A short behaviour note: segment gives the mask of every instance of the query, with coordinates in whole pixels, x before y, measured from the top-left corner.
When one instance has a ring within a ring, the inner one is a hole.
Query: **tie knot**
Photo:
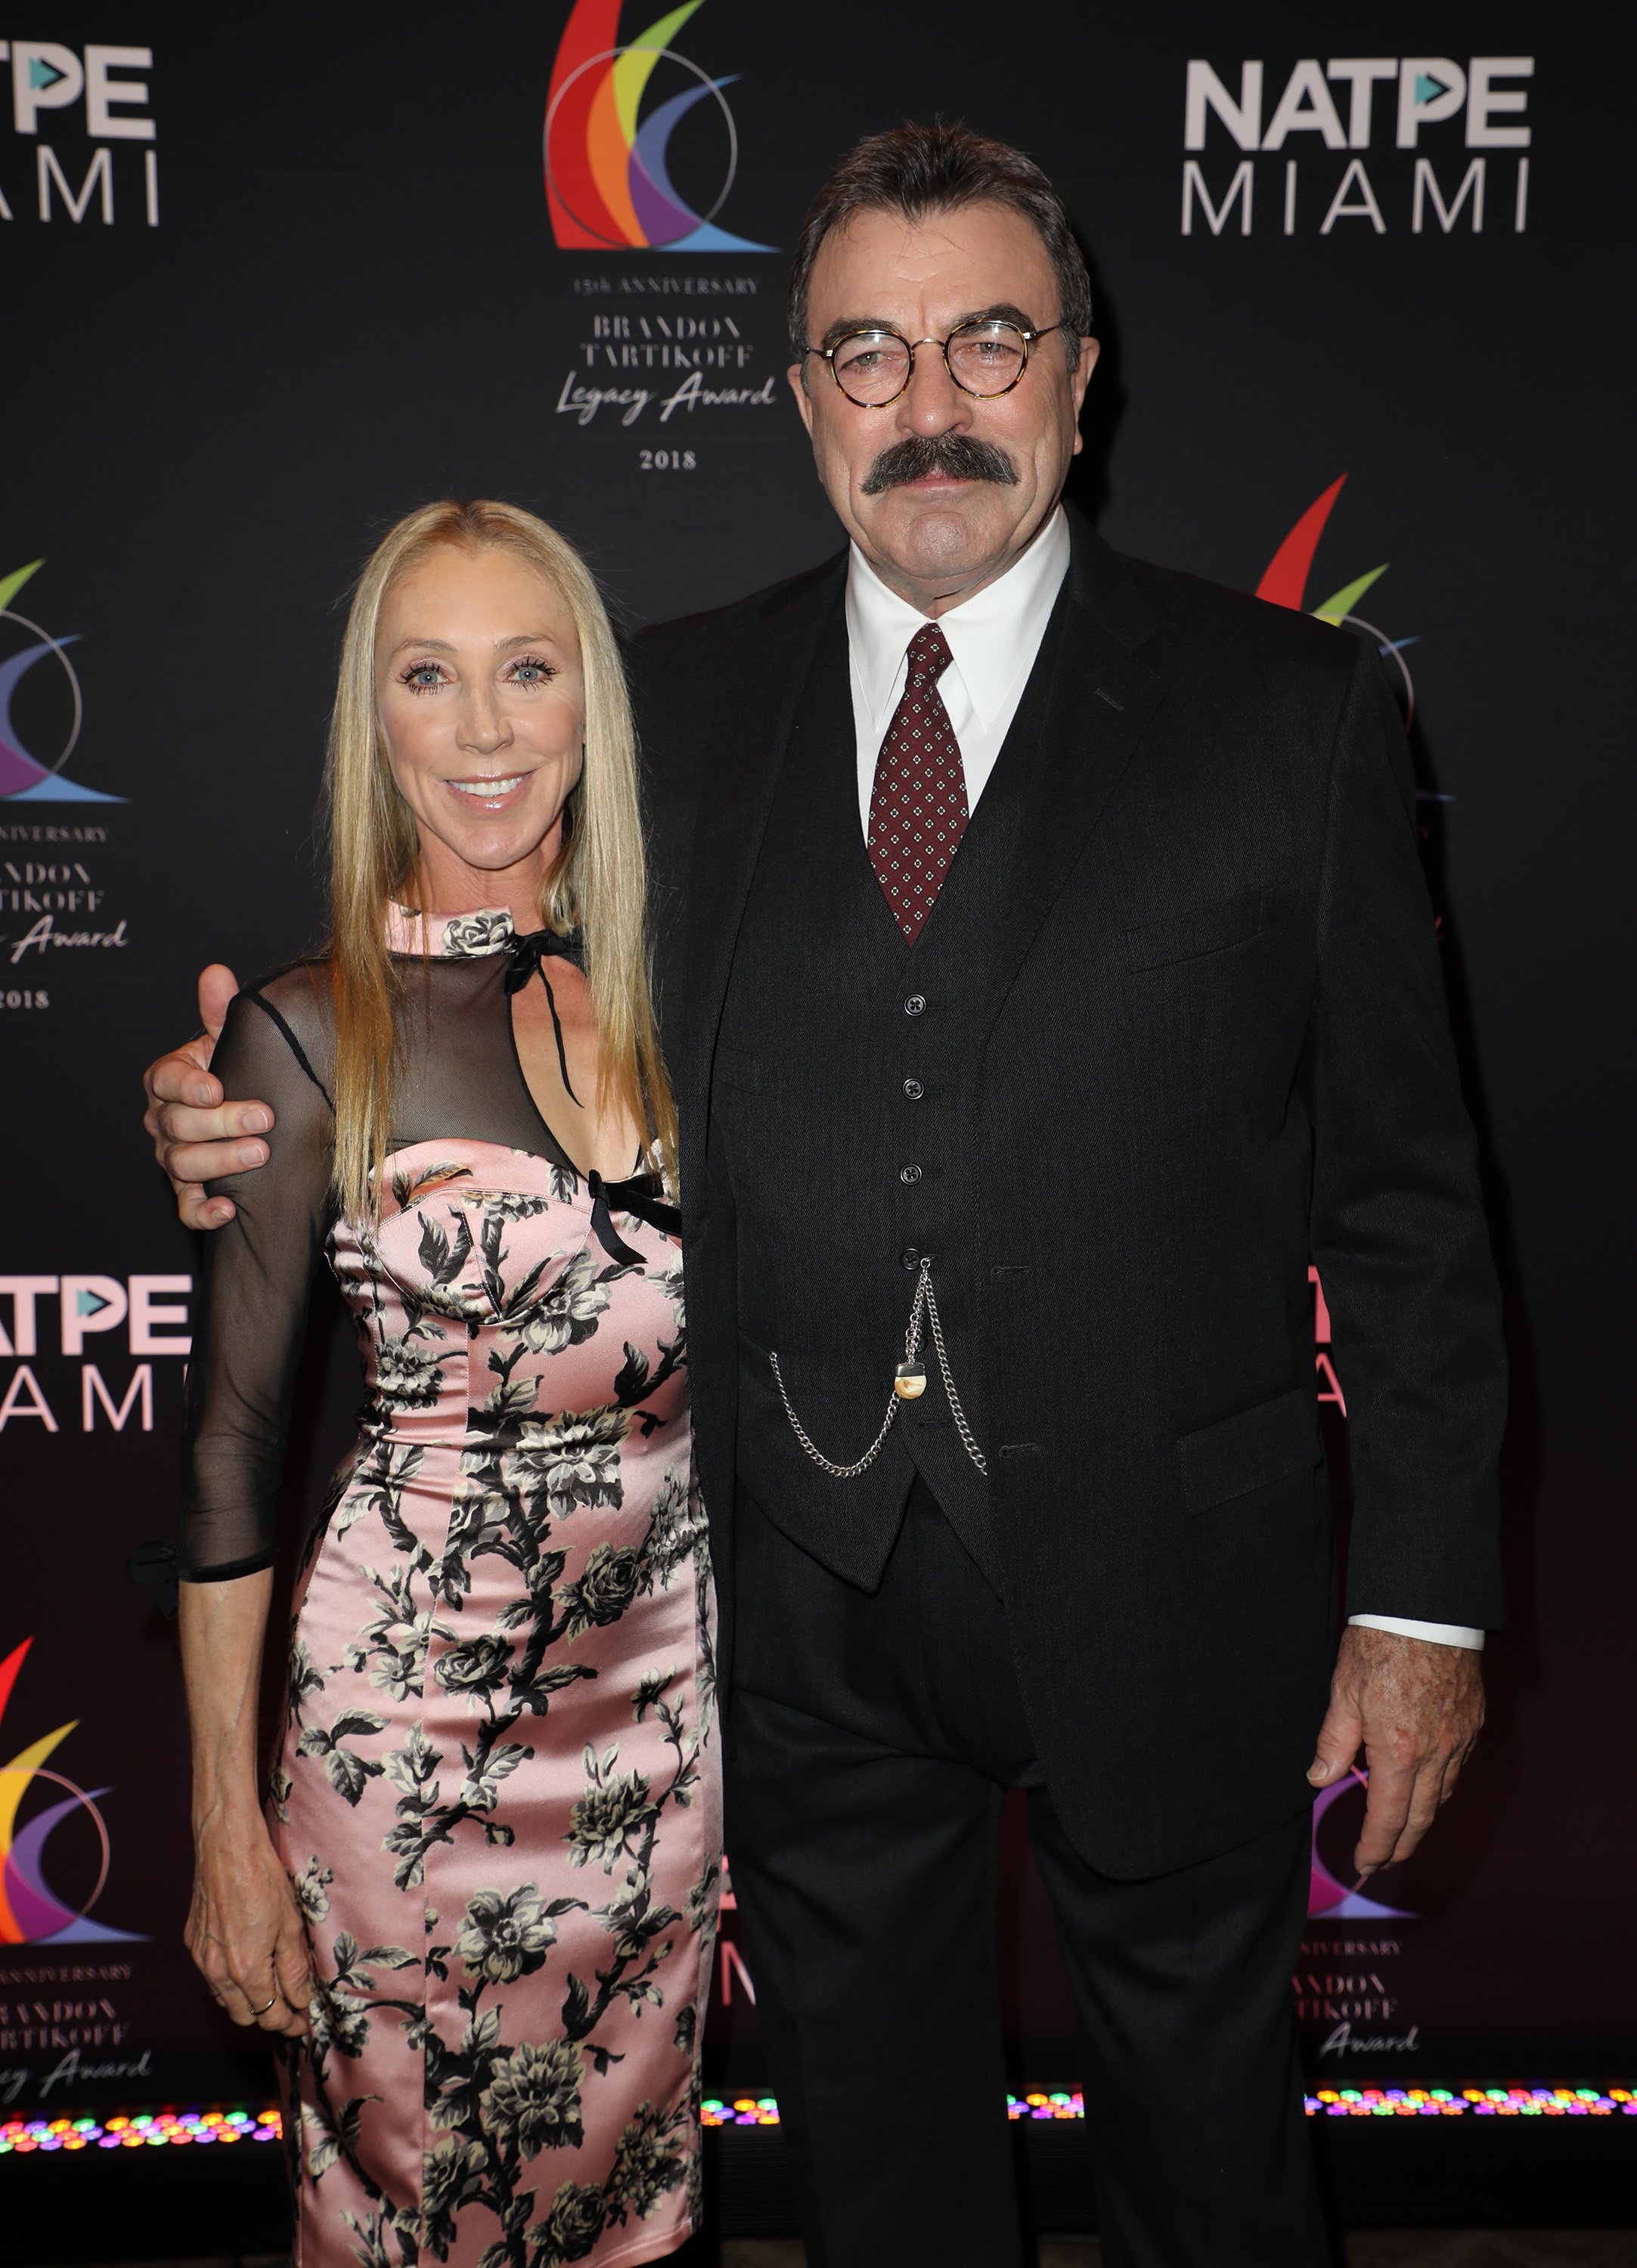
[[[928,623],[915,634],[908,647],[908,686],[918,689],[937,680],[950,665],[952,656],[945,637],[936,624]]]

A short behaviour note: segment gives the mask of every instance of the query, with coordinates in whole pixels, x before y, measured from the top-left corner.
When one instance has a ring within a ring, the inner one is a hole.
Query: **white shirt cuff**
[[[1430,1642],[1480,1651],[1484,1648],[1486,1635],[1482,1629],[1368,1613],[1350,1616],[1349,1624],[1376,1629]]]

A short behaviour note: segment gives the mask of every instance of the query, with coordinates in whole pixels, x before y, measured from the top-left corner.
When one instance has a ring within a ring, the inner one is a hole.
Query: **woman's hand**
[[[270,1569],[227,1580],[183,1580],[179,1592],[179,1630],[192,1734],[195,1878],[185,1941],[214,1996],[235,2022],[296,2038],[306,2035],[313,1986],[301,1914],[260,1808],[255,1756],[257,1703],[262,1647],[274,1577]]]
[[[259,1815],[239,1829],[205,1828],[197,1837],[195,1888],[184,1940],[217,2000],[236,2023],[295,2038],[307,2034],[313,1984],[301,1916],[289,1878]]]

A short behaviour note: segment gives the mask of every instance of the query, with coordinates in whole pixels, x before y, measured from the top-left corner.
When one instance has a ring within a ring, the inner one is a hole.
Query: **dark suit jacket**
[[[1117,557],[1077,516],[1048,703],[1033,851],[1014,873],[984,999],[980,1150],[986,1195],[978,1356],[1007,1619],[1038,1751],[1065,1825],[1094,1865],[1128,1876],[1191,1862],[1289,1816],[1301,1803],[1337,1635],[1332,1543],[1316,1418],[1309,1259],[1320,1268],[1347,1406],[1353,1489],[1347,1609],[1493,1627],[1501,1620],[1494,1476],[1506,1397],[1498,1300],[1416,843],[1408,750],[1375,654],[1347,633],[1189,578]],[[797,701],[845,571],[838,560],[725,609],[643,633],[630,663],[649,779],[662,1031],[682,1113],[687,1277],[697,1447],[731,1651],[737,1286],[734,1190],[708,1141],[713,1051],[734,939]]]

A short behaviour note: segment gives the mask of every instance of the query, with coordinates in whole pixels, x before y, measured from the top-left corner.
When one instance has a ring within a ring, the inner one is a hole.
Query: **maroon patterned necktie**
[[[928,623],[911,640],[905,688],[886,734],[878,757],[869,812],[867,843],[871,861],[891,911],[908,944],[915,943],[946,877],[970,821],[963,759],[936,681],[953,659],[947,641],[935,624]]]

